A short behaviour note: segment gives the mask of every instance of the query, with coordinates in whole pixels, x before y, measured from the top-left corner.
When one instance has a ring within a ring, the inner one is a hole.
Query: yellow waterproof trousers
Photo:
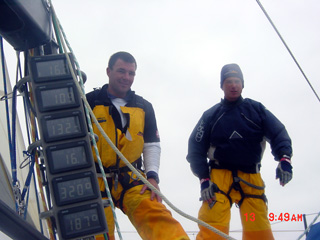
[[[185,231],[183,229],[179,222],[176,221],[172,216],[170,211],[161,203],[159,203],[155,198],[152,202],[150,199],[152,193],[148,190],[143,193],[145,194],[140,194],[143,185],[137,185],[127,190],[124,195],[123,200],[123,210],[133,225],[137,230],[141,238],[145,240],[188,240],[189,238]],[[109,231],[110,240],[115,240],[114,233],[115,228],[113,215],[110,206],[105,209],[105,213]],[[117,192],[112,187],[112,195],[116,201],[119,201],[122,190],[123,192],[123,188],[119,181]],[[96,240],[104,240],[103,234],[96,236]],[[104,186],[103,182],[99,178],[99,183]]]
[[[268,213],[266,204],[262,199],[247,197],[243,201],[240,207],[240,213],[243,230],[243,240],[272,240],[274,239],[268,217]],[[230,209],[230,201],[224,194],[216,193],[217,201],[211,209],[209,208],[208,203],[204,202],[199,211],[199,219],[227,234],[229,234],[229,225],[231,216]],[[233,182],[232,172],[224,169],[212,169],[211,174],[211,180],[226,194]],[[257,186],[264,186],[260,173],[251,174],[238,171],[238,177],[248,182]],[[196,240],[208,240],[225,239],[222,237],[214,233],[210,230],[202,226],[199,226],[200,230],[197,236]],[[264,193],[264,190],[256,189],[247,185],[240,181],[240,186],[245,194],[256,195],[260,195]],[[240,192],[233,189],[230,194],[233,203],[238,203],[241,199]]]

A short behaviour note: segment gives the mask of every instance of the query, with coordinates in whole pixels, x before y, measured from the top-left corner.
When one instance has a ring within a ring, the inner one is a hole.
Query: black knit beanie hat
[[[221,71],[221,88],[222,88],[224,80],[229,77],[237,77],[241,79],[242,83],[242,87],[244,87],[244,83],[243,76],[242,72],[240,68],[237,64],[231,63],[233,64],[230,64],[224,65]]]

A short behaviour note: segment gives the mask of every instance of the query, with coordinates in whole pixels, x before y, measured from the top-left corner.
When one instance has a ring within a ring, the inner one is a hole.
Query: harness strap
[[[261,186],[258,186],[248,182],[239,177],[235,177],[240,181],[241,181],[247,185],[251,187],[256,189],[263,190],[265,189],[265,185]]]
[[[116,166],[112,166],[114,167],[103,167],[108,181],[109,188],[112,189],[112,180],[113,178],[115,182],[114,185],[115,191],[117,191],[117,185],[119,181],[123,187],[123,191],[121,193],[120,198],[117,202],[113,197],[113,202],[115,202],[118,207],[123,211],[123,201],[124,195],[128,189],[138,185],[143,185],[144,183],[138,178],[134,178],[132,173],[129,167],[125,166],[120,168]],[[141,156],[140,158],[133,162],[132,165],[138,170],[142,172],[143,172],[142,167],[142,161]],[[102,174],[99,167],[98,166],[96,162],[97,177],[102,177]],[[101,192],[102,197],[107,197],[106,191],[102,191],[104,192]],[[134,180],[130,184],[130,179]],[[128,172],[131,172],[130,176]]]
[[[229,190],[228,193],[223,192],[225,191],[219,190],[220,192],[221,193],[227,197],[229,201],[230,205],[230,209],[232,206],[232,200],[229,194],[230,194],[231,190],[230,189],[232,189],[231,186]]]
[[[123,172],[119,177],[119,181],[121,184],[123,188],[123,189],[120,196],[119,200],[117,203],[119,208],[124,212],[123,207],[123,202],[124,196],[127,190],[131,189],[131,188],[136,186],[138,185],[142,185],[144,184],[141,180],[137,178],[133,178],[133,174],[132,171],[130,176],[128,172]],[[130,180],[131,179],[134,181],[130,182]]]
[[[242,182],[247,185],[251,187],[259,190],[263,190],[265,189],[265,185],[261,186],[258,186],[248,182],[243,179],[239,177],[238,178],[237,170],[232,170],[233,180],[233,182],[230,187],[227,193],[224,192],[220,190],[221,193],[225,195],[228,199],[230,203],[230,208],[232,205],[232,200],[230,196],[232,189],[236,189],[235,190],[240,192],[241,198],[237,205],[238,205],[239,208],[243,202],[245,198],[255,198],[262,199],[267,205],[268,201],[266,196],[264,193],[260,195],[250,194],[245,194],[241,187],[240,182]]]

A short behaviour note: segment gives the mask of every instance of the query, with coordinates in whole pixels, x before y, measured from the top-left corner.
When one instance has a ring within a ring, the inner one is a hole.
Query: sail
[[[2,101],[0,101],[0,136],[2,137],[0,147],[0,199],[9,207],[15,211],[16,207],[12,184],[12,174],[10,153],[8,132],[7,123],[7,116],[5,100],[5,89],[3,72],[5,72],[5,76],[7,92],[8,94],[9,116],[10,122],[12,118],[11,112],[12,110],[12,99],[10,98],[12,90],[12,86],[9,77],[4,56],[0,56],[0,63],[2,67],[2,62],[4,59],[4,66],[5,66],[0,75],[0,96],[2,97]],[[26,150],[25,137],[22,133],[19,117],[23,116],[23,112],[19,112],[16,121],[16,144],[17,178],[20,184],[20,189],[22,192],[29,170],[29,166],[23,163],[25,157],[22,153]],[[30,186],[30,190],[28,198],[26,220],[37,229],[40,230],[39,216],[37,207],[36,192],[33,177]],[[20,165],[26,165],[24,168],[20,169]]]

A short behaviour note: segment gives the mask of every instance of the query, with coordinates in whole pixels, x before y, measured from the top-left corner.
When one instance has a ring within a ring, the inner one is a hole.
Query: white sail
[[[8,133],[7,122],[7,115],[5,102],[4,100],[0,102],[0,134],[1,138],[0,151],[0,198],[4,203],[15,211],[16,209],[14,195],[12,185],[12,178],[11,161],[10,154]],[[17,178],[20,184],[20,189],[22,193],[29,170],[29,166],[20,169],[20,165],[23,163],[24,159],[23,153],[26,149],[25,139],[22,133],[19,118],[19,116],[17,116],[16,125],[16,156],[17,174]],[[37,195],[34,185],[33,177],[30,186],[30,192],[28,197],[27,208],[27,215],[26,219],[30,224],[34,226],[40,231],[39,214],[38,215],[36,195]],[[8,102],[9,106],[9,110],[10,122],[12,118],[11,110],[12,112],[12,101],[10,93],[12,92],[12,88],[9,77],[4,56],[0,58],[1,67],[2,65],[2,59],[4,59],[6,84],[7,91],[9,99]],[[0,95],[2,98],[5,94],[4,81],[2,71],[0,75]],[[19,115],[23,116],[22,112],[17,115]]]

